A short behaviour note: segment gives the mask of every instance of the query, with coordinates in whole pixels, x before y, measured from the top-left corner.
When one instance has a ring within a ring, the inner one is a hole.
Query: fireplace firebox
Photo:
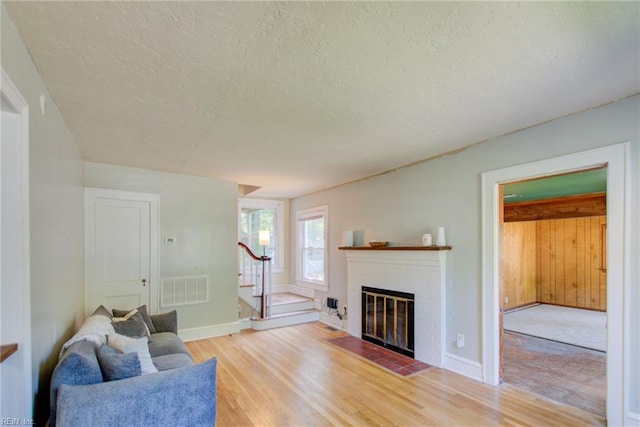
[[[414,357],[414,294],[390,290],[362,286],[362,339],[384,347],[407,356]]]

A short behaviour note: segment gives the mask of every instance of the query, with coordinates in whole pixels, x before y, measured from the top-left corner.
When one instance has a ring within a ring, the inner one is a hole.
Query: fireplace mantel
[[[450,250],[453,248],[450,246],[386,246],[380,247],[362,246],[354,247],[342,246],[337,249],[342,250],[362,250],[385,251],[437,251]]]
[[[410,293],[415,295],[415,359],[435,366],[443,367],[446,347],[446,303],[447,263],[450,247],[405,247],[366,248],[356,247],[344,247],[347,263],[347,284],[348,334],[361,338],[362,331],[361,308],[361,290],[364,286]]]

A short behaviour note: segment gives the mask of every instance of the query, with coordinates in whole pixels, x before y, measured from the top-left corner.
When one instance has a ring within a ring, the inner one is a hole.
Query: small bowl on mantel
[[[389,242],[387,241],[383,241],[371,240],[373,241],[369,241],[370,248],[371,247],[383,247],[387,246]]]

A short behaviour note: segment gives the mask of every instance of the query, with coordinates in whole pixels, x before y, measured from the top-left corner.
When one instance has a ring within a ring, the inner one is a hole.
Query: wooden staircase
[[[238,242],[240,252],[239,256],[244,257],[242,263],[243,267],[239,277],[239,317],[241,324],[241,329],[263,330],[317,321],[319,320],[320,312],[314,308],[314,302],[312,298],[288,292],[271,293],[271,278],[269,262],[271,258],[256,256],[245,244]]]
[[[256,302],[252,305],[244,298],[240,297],[240,304],[244,307],[240,311],[240,320],[242,324],[242,329],[246,329],[263,330],[317,321],[319,320],[319,310],[314,309],[314,304],[313,299],[303,296],[287,292],[275,293],[271,295],[271,312],[269,316],[264,318],[260,318],[259,311],[253,307],[259,306],[259,295],[253,297]],[[240,292],[243,292],[242,287]]]

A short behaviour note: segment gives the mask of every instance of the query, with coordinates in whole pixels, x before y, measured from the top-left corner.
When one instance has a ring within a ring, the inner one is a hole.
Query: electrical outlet
[[[460,333],[457,334],[456,343],[456,347],[459,348],[463,348],[465,344],[464,341],[464,335]]]

